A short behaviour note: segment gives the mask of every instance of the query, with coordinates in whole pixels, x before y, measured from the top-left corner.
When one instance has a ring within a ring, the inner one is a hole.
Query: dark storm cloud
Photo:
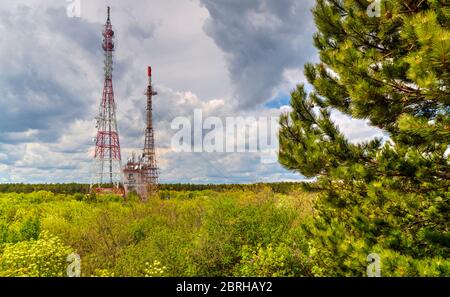
[[[14,12],[1,11],[0,28],[4,41],[9,42],[15,40],[14,44],[0,44],[0,67],[2,71],[0,75],[0,105],[6,107],[0,110],[0,142],[17,143],[33,141],[50,142],[55,141],[64,131],[65,126],[77,118],[83,118],[88,107],[89,89],[80,85],[79,81],[88,80],[87,76],[78,65],[80,56],[75,55],[70,50],[100,57],[98,26],[67,17],[64,9],[33,10],[24,6],[19,6]],[[27,131],[34,130],[38,132],[19,135],[13,134]],[[2,26],[9,29],[1,31]]]
[[[310,10],[314,1],[310,0],[301,1],[297,0],[249,0],[245,1],[237,0],[201,0],[202,4],[206,7],[210,14],[210,19],[205,23],[204,30],[226,54],[230,76],[235,88],[235,94],[240,106],[249,108],[266,101],[272,96],[273,89],[282,82],[285,69],[302,68],[304,63],[311,60],[314,55],[315,51],[311,45],[314,28],[312,17]]]
[[[43,25],[41,22],[41,26],[44,25],[54,34],[68,39],[73,44],[74,48],[79,48],[88,52],[92,55],[96,55],[97,60],[102,58],[101,40],[102,36],[100,31],[101,27],[97,24],[94,24],[87,22],[80,18],[68,18],[64,8],[48,8],[45,12],[43,18]]]
[[[43,136],[47,138],[39,138],[42,142],[54,140],[58,135],[54,131],[48,133],[47,129],[60,127],[61,123],[78,116],[85,109],[85,104],[76,96],[56,83],[55,82],[42,80],[35,76],[24,73],[21,77],[2,78],[0,84],[1,103],[10,107],[1,111],[0,127],[2,132],[22,132],[30,129],[37,130],[41,130]],[[30,141],[30,139],[22,139],[25,141]],[[0,137],[0,141],[5,140]]]

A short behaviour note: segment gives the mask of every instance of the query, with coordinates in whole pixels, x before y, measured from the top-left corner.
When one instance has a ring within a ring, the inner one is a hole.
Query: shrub
[[[156,260],[152,263],[146,262],[145,265],[146,266],[144,270],[145,276],[146,277],[159,277],[164,276],[165,270],[166,272],[166,267],[162,265],[159,261]]]
[[[305,266],[307,263],[307,255],[303,254],[298,248],[288,246],[283,243],[278,245],[270,244],[266,247],[259,246],[256,248],[252,248],[248,246],[243,246],[241,253],[241,261],[235,272],[235,276],[250,277],[293,277],[309,275],[308,270],[304,270]]]
[[[3,253],[0,257],[0,276],[15,277],[21,276],[36,277],[46,277],[65,276],[67,265],[66,260],[67,256],[72,252],[72,249],[64,244],[58,237],[52,235],[46,231],[43,231],[37,240],[22,241],[14,244],[7,244],[4,249]]]

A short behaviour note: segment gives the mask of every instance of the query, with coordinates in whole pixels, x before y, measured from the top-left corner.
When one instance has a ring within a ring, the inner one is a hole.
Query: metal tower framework
[[[121,153],[119,137],[116,118],[116,107],[113,88],[112,77],[113,69],[114,33],[110,19],[110,7],[108,7],[107,14],[107,19],[103,33],[103,48],[105,57],[104,66],[104,83],[102,99],[99,110],[99,114],[96,120],[97,135],[95,139],[94,174],[91,185],[91,189],[98,193],[107,192],[112,192],[118,194],[123,194],[122,183],[121,158]]]
[[[138,157],[134,154],[129,159],[123,171],[125,179],[125,190],[127,194],[135,190],[140,197],[144,201],[148,200],[149,196],[158,192],[158,171],[156,157],[153,124],[153,117],[152,100],[153,96],[157,95],[153,88],[152,81],[152,71],[151,67],[148,67],[148,85],[146,93],[147,97],[146,120],[144,147],[142,155]]]
[[[144,182],[147,186],[149,191],[153,191],[157,190],[158,182],[158,171],[156,157],[154,136],[153,123],[153,115],[152,100],[153,96],[157,95],[157,92],[154,91],[152,84],[152,68],[148,66],[148,85],[146,94],[147,96],[147,103],[146,122],[145,137],[143,153],[143,164],[142,173]]]

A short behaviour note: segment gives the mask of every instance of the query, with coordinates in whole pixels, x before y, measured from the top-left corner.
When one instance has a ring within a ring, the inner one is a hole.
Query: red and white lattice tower
[[[103,42],[102,46],[104,51],[105,58],[104,73],[104,82],[103,93],[98,116],[96,120],[97,135],[95,139],[95,145],[94,168],[93,177],[91,185],[91,189],[98,193],[103,192],[111,192],[119,194],[123,194],[122,185],[121,158],[121,153],[119,137],[116,118],[116,108],[112,80],[113,64],[114,40],[114,33],[110,19],[110,7],[108,7],[107,19],[103,33]]]

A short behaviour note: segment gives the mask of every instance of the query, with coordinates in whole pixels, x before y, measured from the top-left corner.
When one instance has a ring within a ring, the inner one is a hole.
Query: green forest
[[[448,159],[450,138],[450,8],[448,1],[428,0],[382,1],[381,15],[375,18],[367,13],[368,1],[317,0],[313,12],[317,31],[313,41],[320,58],[320,62],[305,64],[304,73],[311,89],[300,83],[291,93],[291,110],[280,117],[279,162],[286,169],[315,180],[311,183],[283,183],[244,185],[161,185],[159,193],[143,204],[136,196],[90,195],[88,185],[74,184],[37,185],[15,184],[0,186],[0,276],[65,276],[67,267],[67,255],[74,252],[81,256],[81,276],[367,276],[371,254],[379,256],[381,276],[450,276],[450,164]],[[334,111],[366,122],[384,132],[385,137],[358,143],[351,142],[332,119]]]

